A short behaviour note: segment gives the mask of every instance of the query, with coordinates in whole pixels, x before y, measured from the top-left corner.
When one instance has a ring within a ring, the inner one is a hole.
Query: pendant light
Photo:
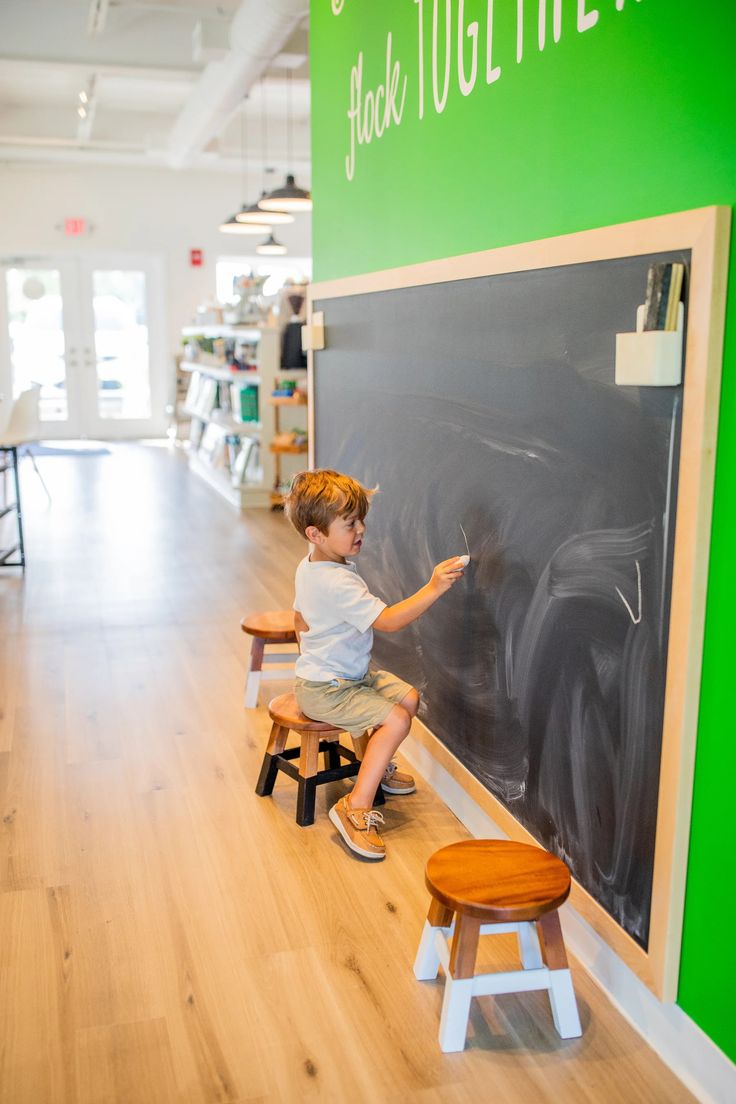
[[[283,186],[273,190],[259,200],[258,207],[270,217],[270,213],[274,211],[299,212],[312,210],[312,204],[311,193],[297,186],[293,174],[288,173]],[[291,70],[287,69],[287,164],[292,164],[292,151],[291,130],[292,126],[291,109]]]
[[[254,235],[267,234],[271,228],[269,224],[265,220],[259,224],[250,222],[248,223],[241,222],[238,216],[249,209],[244,205],[240,212],[218,226],[221,233],[227,233],[245,235]]]
[[[240,216],[253,208],[252,204],[250,208],[244,203],[240,211],[218,226],[221,233],[248,235],[269,234],[271,227],[271,220],[264,213],[259,223],[254,220],[242,221]],[[242,194],[245,190],[245,107],[245,100],[241,107],[240,126],[240,145],[242,177],[241,186]]]
[[[279,210],[286,212],[294,211],[299,212],[312,210],[311,194],[296,185],[294,175],[287,174],[285,184],[281,187],[273,190],[259,200],[258,206],[262,215],[269,218],[274,211]]]
[[[293,215],[281,210],[266,211],[259,206],[260,201],[243,208],[235,217],[239,223],[245,225],[249,223],[257,224],[259,228],[257,232],[262,232],[264,222],[268,224],[266,231],[273,225],[283,225],[294,221]],[[262,199],[267,194],[264,189],[261,194]]]
[[[244,209],[236,216],[237,221],[244,224],[253,223],[262,226],[264,222],[268,224],[266,233],[268,233],[273,225],[284,225],[294,221],[294,216],[286,211],[277,210],[266,213],[259,205],[260,200]],[[267,148],[267,131],[265,113],[265,86],[263,80],[260,85],[261,93],[261,142],[264,170],[268,159]],[[267,193],[264,188],[261,193],[261,198],[265,197]]]
[[[284,244],[277,241],[272,234],[267,238],[256,246],[256,253],[263,255],[283,255],[287,253],[287,248]]]

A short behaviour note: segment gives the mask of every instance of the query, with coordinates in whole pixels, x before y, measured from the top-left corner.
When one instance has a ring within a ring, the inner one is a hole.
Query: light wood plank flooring
[[[579,968],[574,972],[585,1036],[562,1043],[555,1034],[544,994],[475,1001],[466,1052],[443,1057],[436,1044],[442,985],[416,982],[410,969],[427,904],[422,868],[432,850],[467,834],[426,784],[413,797],[391,799],[386,811],[389,859],[375,866],[349,856],[324,814],[343,786],[322,788],[314,827],[295,826],[295,784],[279,781],[273,799],[258,799],[253,792],[269,724],[264,711],[243,712],[242,688],[247,642],[237,627],[244,611],[290,605],[292,576],[302,546],[281,515],[255,510],[239,518],[165,448],[122,445],[99,457],[50,457],[39,460],[54,498],[49,509],[29,465],[23,466],[29,566],[24,580],[10,570],[0,573],[0,1100],[9,1104],[143,1104],[325,1100],[449,1104],[548,1101],[644,1104],[693,1100]],[[497,936],[486,952],[498,965],[511,960],[511,944]]]

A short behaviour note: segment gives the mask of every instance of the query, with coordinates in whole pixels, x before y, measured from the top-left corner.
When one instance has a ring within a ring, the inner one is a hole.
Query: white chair
[[[40,386],[36,385],[22,393],[9,407],[5,422],[0,429],[0,453],[4,454],[0,469],[4,474],[5,488],[4,505],[0,507],[0,518],[14,511],[17,519],[18,541],[8,549],[0,549],[0,565],[25,567],[25,553],[18,467],[19,454],[23,455],[24,448],[40,438],[39,406]],[[6,478],[9,471],[13,473],[15,502],[9,503],[7,499],[7,485]],[[51,496],[36,463],[34,454],[26,449],[46,494],[51,502]],[[11,560],[15,553],[19,554],[20,560]]]

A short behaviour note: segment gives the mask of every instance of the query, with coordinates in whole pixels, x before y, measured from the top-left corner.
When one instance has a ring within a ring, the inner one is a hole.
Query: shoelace
[[[388,765],[385,771],[385,777],[390,777],[396,772],[398,768],[396,763],[392,761]]]
[[[364,822],[367,830],[370,831],[371,828],[376,828],[380,825],[386,824],[385,822],[383,814],[377,811],[372,810],[364,814]]]

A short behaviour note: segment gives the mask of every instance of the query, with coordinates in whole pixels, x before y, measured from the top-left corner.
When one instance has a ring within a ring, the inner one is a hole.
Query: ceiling
[[[244,172],[260,174],[294,172],[300,184],[310,186],[309,130],[308,0],[0,0],[0,162],[101,163]]]

